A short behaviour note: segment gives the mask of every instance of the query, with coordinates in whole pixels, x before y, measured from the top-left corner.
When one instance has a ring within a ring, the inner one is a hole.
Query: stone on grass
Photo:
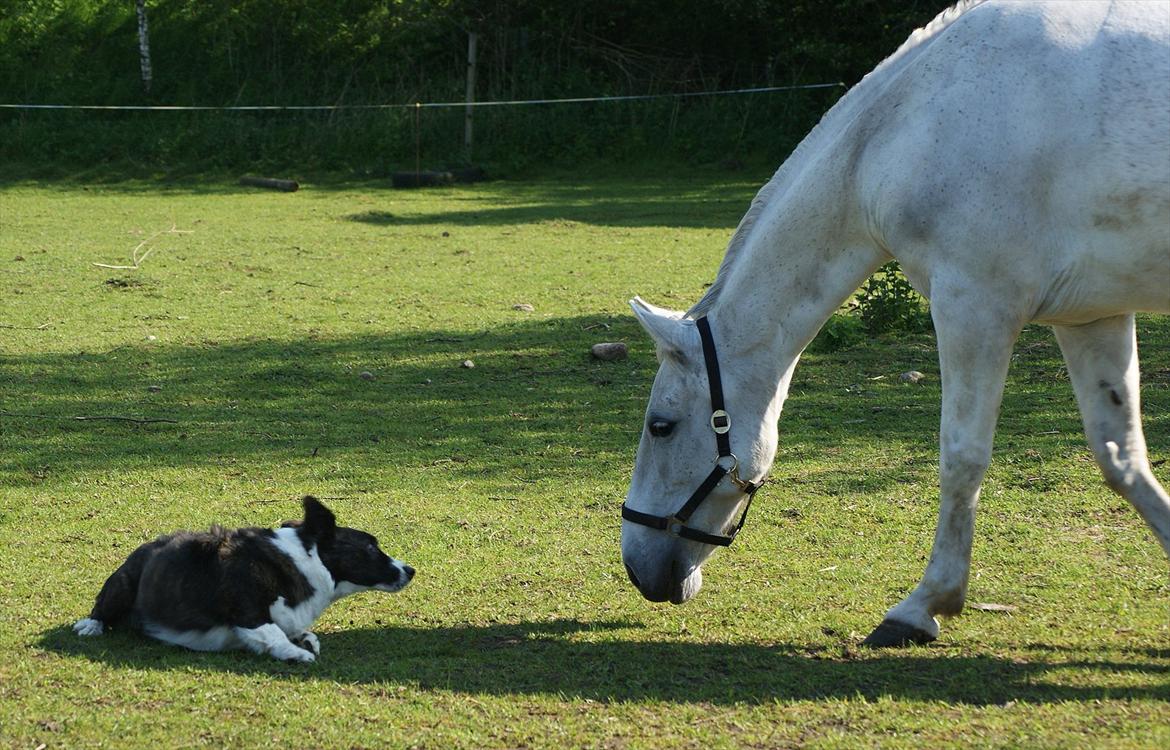
[[[526,303],[513,304],[512,309],[514,310],[524,312],[534,312],[534,306],[530,304]]]
[[[592,356],[603,361],[614,361],[624,359],[628,356],[628,349],[626,344],[622,342],[605,342],[594,344],[591,349]]]
[[[922,372],[914,370],[901,373],[900,378],[901,382],[918,383],[926,377]]]
[[[369,371],[362,371],[358,376],[363,380],[370,381],[374,379],[373,373]]]
[[[475,367],[475,363],[469,359],[465,359],[460,363],[460,367],[467,369],[471,369]]]

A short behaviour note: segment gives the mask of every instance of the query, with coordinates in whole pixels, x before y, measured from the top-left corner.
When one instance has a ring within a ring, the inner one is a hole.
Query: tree
[[[141,76],[144,90],[148,95],[151,91],[152,75],[152,70],[149,37],[149,33],[145,0],[136,0],[136,6],[138,25],[138,36]]]

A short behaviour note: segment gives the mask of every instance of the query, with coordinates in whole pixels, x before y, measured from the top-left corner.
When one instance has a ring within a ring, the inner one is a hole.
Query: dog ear
[[[313,496],[307,494],[302,500],[305,514],[304,521],[301,525],[302,535],[316,539],[319,544],[327,545],[332,542],[336,527],[335,515],[325,506]]]

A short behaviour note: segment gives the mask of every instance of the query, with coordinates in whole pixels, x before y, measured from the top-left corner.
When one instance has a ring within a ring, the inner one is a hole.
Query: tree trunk
[[[149,39],[149,34],[145,0],[136,0],[136,6],[138,25],[138,33],[141,75],[144,91],[149,94],[151,90],[152,72]]]

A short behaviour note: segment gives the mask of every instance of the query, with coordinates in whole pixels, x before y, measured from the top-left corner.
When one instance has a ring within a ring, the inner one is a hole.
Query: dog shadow
[[[1028,659],[990,654],[941,656],[932,648],[914,648],[903,651],[860,651],[850,644],[803,646],[788,644],[701,643],[639,639],[635,622],[563,620],[428,628],[399,626],[320,633],[321,655],[315,663],[291,665],[245,652],[199,653],[160,644],[133,633],[111,632],[99,638],[79,638],[66,626],[44,632],[38,646],[54,653],[134,669],[214,669],[286,679],[446,690],[489,695],[556,695],[607,702],[640,701],[731,703],[889,697],[972,705],[1002,705],[1013,701],[1035,704],[1103,699],[1170,700],[1170,650],[1138,649],[1118,659],[1085,660],[1055,647],[1028,648]],[[1100,675],[1099,685],[1067,683],[1061,672],[1089,670]]]

